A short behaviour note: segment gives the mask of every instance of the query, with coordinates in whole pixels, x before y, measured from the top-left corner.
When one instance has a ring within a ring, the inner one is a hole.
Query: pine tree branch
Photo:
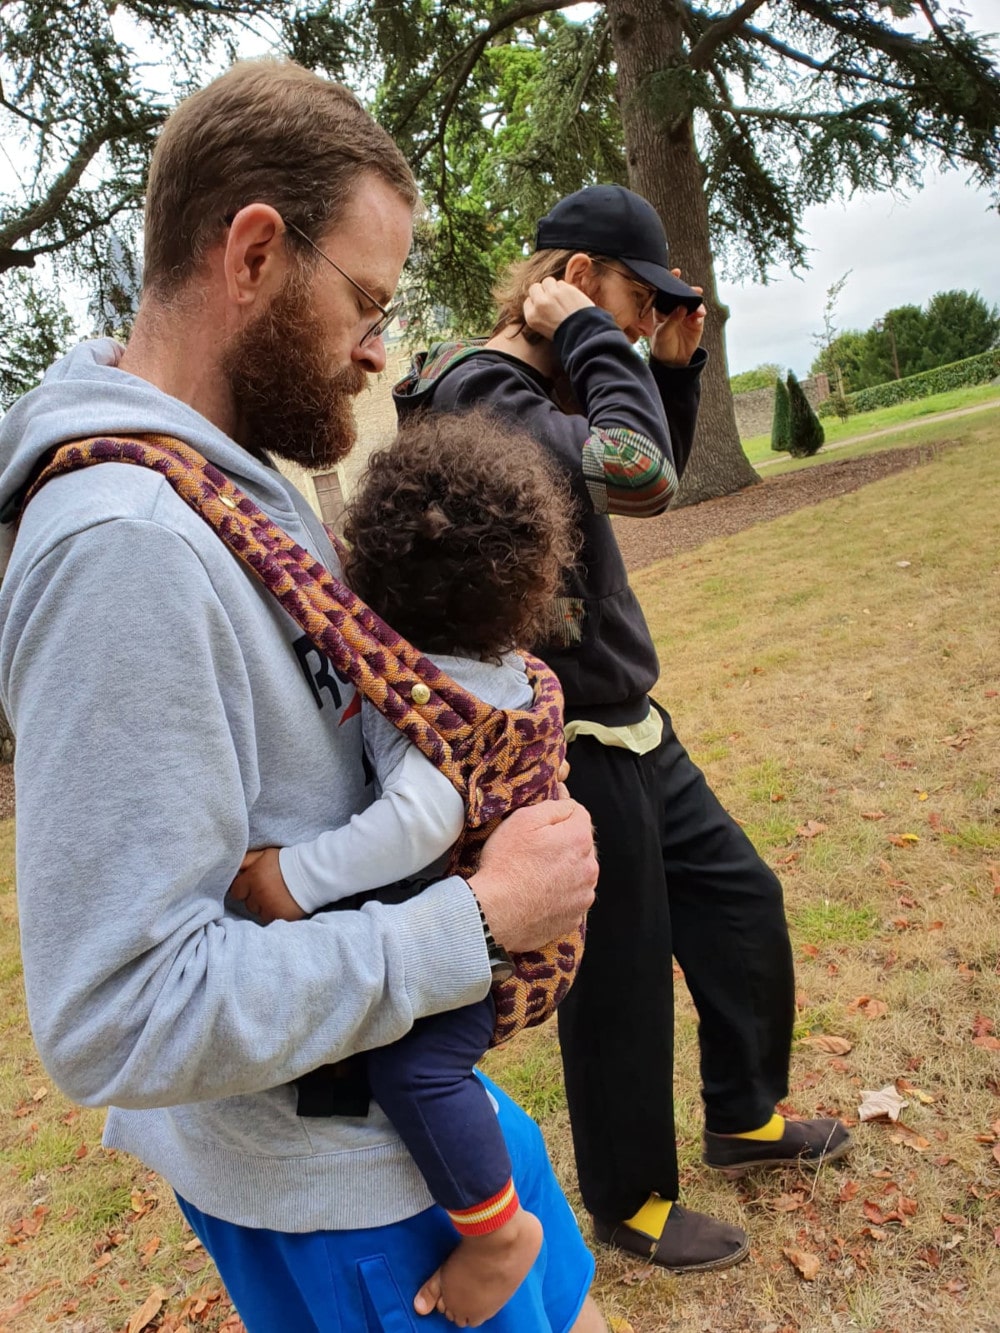
[[[725,18],[715,21],[703,33],[689,53],[687,62],[690,67],[697,70],[705,68],[721,43],[729,36],[737,32],[754,12],[763,6],[766,0],[745,0],[742,4]]]
[[[161,123],[162,115],[153,114],[138,117],[126,127],[119,121],[106,123],[81,139],[63,171],[53,180],[44,197],[0,231],[0,253],[11,252],[15,244],[53,222],[80,181],[84,173],[105,144],[120,138],[130,138]]]
[[[918,5],[924,14],[930,27],[944,47],[949,51],[953,58],[962,64],[976,76],[981,76],[982,71],[980,66],[974,61],[969,59],[968,53],[961,50],[952,40],[946,29],[938,23],[936,15],[927,0],[917,0]]]
[[[771,34],[750,24],[745,24],[743,31],[750,38],[785,58],[820,73],[832,73],[860,81],[876,83],[881,87],[903,92],[914,92],[913,85],[888,79],[871,73],[859,67],[839,65],[829,61],[819,61],[801,51],[782,42]]]
[[[446,96],[439,118],[436,133],[412,153],[411,165],[417,167],[436,144],[443,143],[449,120],[463,88],[487,46],[498,33],[528,18],[570,7],[576,0],[522,0],[501,13],[460,52],[448,59],[449,66],[457,58],[462,58],[459,71]],[[405,118],[396,128],[397,133],[430,88],[441,76],[435,75]]]
[[[56,252],[82,239],[103,227],[136,201],[136,194],[130,193],[120,199],[100,216],[88,220],[85,225],[72,232],[64,233],[58,240],[22,250],[0,246],[0,273],[16,267],[33,268],[37,257]]]
[[[34,116],[8,101],[0,88],[0,106],[15,116],[37,128],[44,130],[49,130],[54,122],[48,121]]]
[[[926,41],[886,27],[879,23],[865,19],[854,20],[840,16],[830,6],[827,0],[796,0],[798,7],[819,23],[875,48],[894,59],[906,59],[926,49]]]

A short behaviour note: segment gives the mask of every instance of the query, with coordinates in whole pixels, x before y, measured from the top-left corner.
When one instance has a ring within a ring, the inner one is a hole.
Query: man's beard
[[[324,347],[329,332],[313,308],[307,276],[301,272],[292,274],[265,310],[236,335],[222,355],[221,368],[228,381],[240,426],[240,442],[252,450],[263,450],[312,470],[331,468],[347,456],[357,439],[352,400],[365,387],[366,373],[355,363],[333,371]]]

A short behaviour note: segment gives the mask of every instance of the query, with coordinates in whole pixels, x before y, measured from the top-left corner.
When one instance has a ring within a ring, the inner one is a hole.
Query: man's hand
[[[497,942],[512,952],[532,951],[576,928],[593,902],[598,873],[590,815],[577,801],[565,800],[547,801],[514,811],[492,834],[484,846],[479,868],[469,881]]]
[[[549,276],[538,283],[531,284],[523,309],[523,317],[527,327],[551,340],[560,324],[575,311],[593,306],[594,302],[582,291],[566,281]]]
[[[290,921],[303,919],[305,914],[288,890],[280,870],[279,848],[269,847],[248,852],[243,859],[240,870],[230,887],[230,894],[236,899],[245,902],[248,910],[258,916],[266,924],[278,919]]]
[[[654,310],[655,327],[650,340],[651,355],[654,359],[668,365],[678,367],[687,366],[701,342],[706,312],[704,304],[691,313],[685,306],[678,306],[666,315]],[[673,276],[680,277],[681,269],[672,269]],[[695,291],[701,293],[701,287],[693,287]]]

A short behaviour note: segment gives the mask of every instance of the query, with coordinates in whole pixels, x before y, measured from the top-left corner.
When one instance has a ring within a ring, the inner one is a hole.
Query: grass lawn
[[[678,1123],[685,1202],[746,1225],[754,1239],[750,1262],[724,1273],[679,1280],[605,1251],[599,1252],[596,1292],[608,1314],[638,1333],[925,1333],[997,1333],[1000,1286],[1000,682],[998,647],[1000,450],[981,432],[931,463],[663,562],[634,577],[665,664],[661,695],[711,782],[783,878],[797,964],[798,1016],[788,1109],[798,1114],[840,1114],[855,1122],[863,1090],[897,1083],[909,1102],[900,1124],[860,1124],[853,1155],[813,1179],[790,1172],[732,1185],[701,1167],[695,1014],[678,979]],[[27,1034],[17,953],[10,825],[0,824],[0,1010],[4,1031],[0,1088],[4,1244],[0,1267],[0,1333],[128,1333],[240,1329],[208,1260],[182,1224],[166,1187],[129,1158],[99,1148],[100,1112],[71,1107],[41,1070]],[[571,1149],[553,1025],[489,1057],[490,1070],[542,1123],[557,1170],[575,1202]],[[787,1254],[814,1258],[815,1277],[804,1281]]]
[[[835,417],[822,419],[826,445],[846,439],[918,420],[929,415],[973,406],[1000,398],[1000,386],[989,384],[944,392],[922,399],[866,413],[852,415],[845,423]],[[749,461],[755,464],[761,461],[783,457],[771,450],[770,433],[743,440],[742,447]]]

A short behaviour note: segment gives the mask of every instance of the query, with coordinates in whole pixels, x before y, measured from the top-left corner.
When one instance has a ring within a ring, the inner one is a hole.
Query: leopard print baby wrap
[[[158,472],[275,597],[334,666],[450,780],[467,805],[466,827],[452,854],[448,872],[467,876],[475,872],[485,840],[508,811],[554,795],[565,748],[562,732],[562,694],[555,676],[540,660],[523,655],[535,698],[530,710],[502,710],[490,706],[462,688],[383,621],[344,584],[290,538],[219,470],[183,442],[166,436],[146,434],[132,438],[94,437],[61,445],[28,492],[26,504],[50,478],[105,462],[140,465]],[[571,986],[581,959],[583,924],[571,934],[537,951],[514,955],[515,975],[493,987],[497,1018],[492,1043],[497,1046],[522,1029],[545,1021]]]

